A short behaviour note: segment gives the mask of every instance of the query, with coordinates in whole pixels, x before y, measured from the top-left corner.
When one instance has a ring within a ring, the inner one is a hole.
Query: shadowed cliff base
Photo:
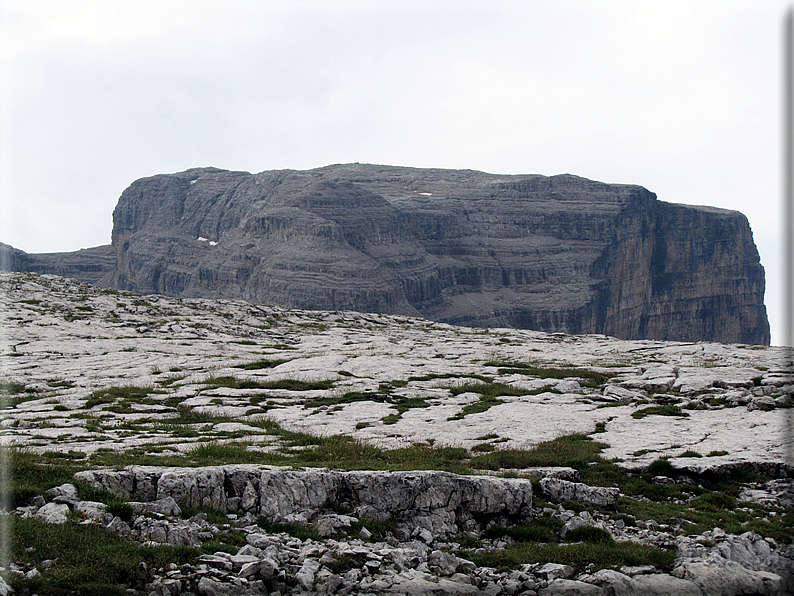
[[[422,169],[349,163],[305,171],[281,170],[256,174],[205,168],[135,180],[123,193],[113,214],[112,245],[74,252],[33,255],[0,245],[0,265],[6,270],[52,273],[136,293],[191,297],[238,298],[252,302],[301,308],[406,314],[454,324],[484,327],[511,327],[578,334],[597,333],[623,338],[769,344],[770,334],[764,302],[764,273],[746,216],[736,211],[666,203],[641,186],[599,183],[575,176],[497,175],[468,170]]]

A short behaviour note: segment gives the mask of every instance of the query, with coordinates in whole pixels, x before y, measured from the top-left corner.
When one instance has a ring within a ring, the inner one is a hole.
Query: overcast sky
[[[110,242],[113,209],[121,192],[136,178],[204,165],[255,172],[279,168],[307,169],[347,161],[422,167],[465,168],[497,173],[575,174],[600,181],[639,184],[656,193],[660,200],[737,209],[748,215],[766,272],[768,305],[773,344],[780,343],[782,327],[781,274],[781,38],[783,14],[790,2],[770,0],[548,1],[289,1],[199,0],[73,1],[0,0],[0,240],[29,252],[69,251]]]

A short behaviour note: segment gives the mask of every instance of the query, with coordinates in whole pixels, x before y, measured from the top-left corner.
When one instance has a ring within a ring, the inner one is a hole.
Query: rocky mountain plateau
[[[138,295],[50,275],[0,272],[3,377],[0,439],[13,469],[11,504],[0,519],[13,521],[11,559],[0,573],[0,594],[68,594],[76,589],[74,566],[86,564],[74,551],[100,541],[98,533],[81,547],[69,538],[94,531],[134,550],[129,569],[93,593],[166,596],[260,594],[561,595],[783,595],[794,591],[794,501],[791,422],[794,383],[790,349],[756,345],[618,339],[599,334],[578,335],[507,328],[464,327],[400,315],[265,306],[239,300]]]
[[[113,214],[112,244],[71,253],[31,254],[0,244],[0,269],[61,275],[115,289],[168,296],[241,299],[254,303],[323,310],[345,310],[418,316],[439,322],[478,327],[510,327],[551,332],[604,334],[620,338],[723,342],[765,345],[771,341],[764,300],[764,273],[747,219],[739,212],[662,202],[641,186],[600,183],[575,176],[497,175],[468,170],[423,169],[348,163],[305,171],[285,170],[251,173],[202,168],[136,180],[124,191]]]

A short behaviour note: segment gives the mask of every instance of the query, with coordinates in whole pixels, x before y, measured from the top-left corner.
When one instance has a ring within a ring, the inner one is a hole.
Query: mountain
[[[188,297],[239,298],[252,302],[312,309],[347,310],[413,315],[458,325],[520,328],[581,334],[598,333],[623,338],[770,344],[769,328],[764,303],[764,273],[746,216],[736,211],[662,202],[641,186],[601,183],[575,176],[497,175],[468,170],[425,169],[346,163],[306,171],[280,170],[253,174],[206,167],[136,180],[124,191],[113,214],[112,246],[62,254],[32,255],[0,246],[0,264],[4,269],[59,274],[138,293]]]

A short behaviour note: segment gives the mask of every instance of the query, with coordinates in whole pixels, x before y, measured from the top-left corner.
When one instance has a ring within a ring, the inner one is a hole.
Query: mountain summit
[[[346,163],[306,171],[278,170],[256,174],[205,168],[135,180],[123,193],[113,214],[112,246],[64,254],[30,255],[5,247],[2,268],[62,274],[136,293],[194,297],[239,298],[252,302],[312,309],[364,311],[411,315],[458,325],[519,328],[582,334],[600,333],[627,339],[699,340],[769,345],[770,335],[764,302],[764,273],[746,216],[736,211],[662,202],[641,186],[601,183],[570,175],[496,175],[470,170],[425,169]]]

